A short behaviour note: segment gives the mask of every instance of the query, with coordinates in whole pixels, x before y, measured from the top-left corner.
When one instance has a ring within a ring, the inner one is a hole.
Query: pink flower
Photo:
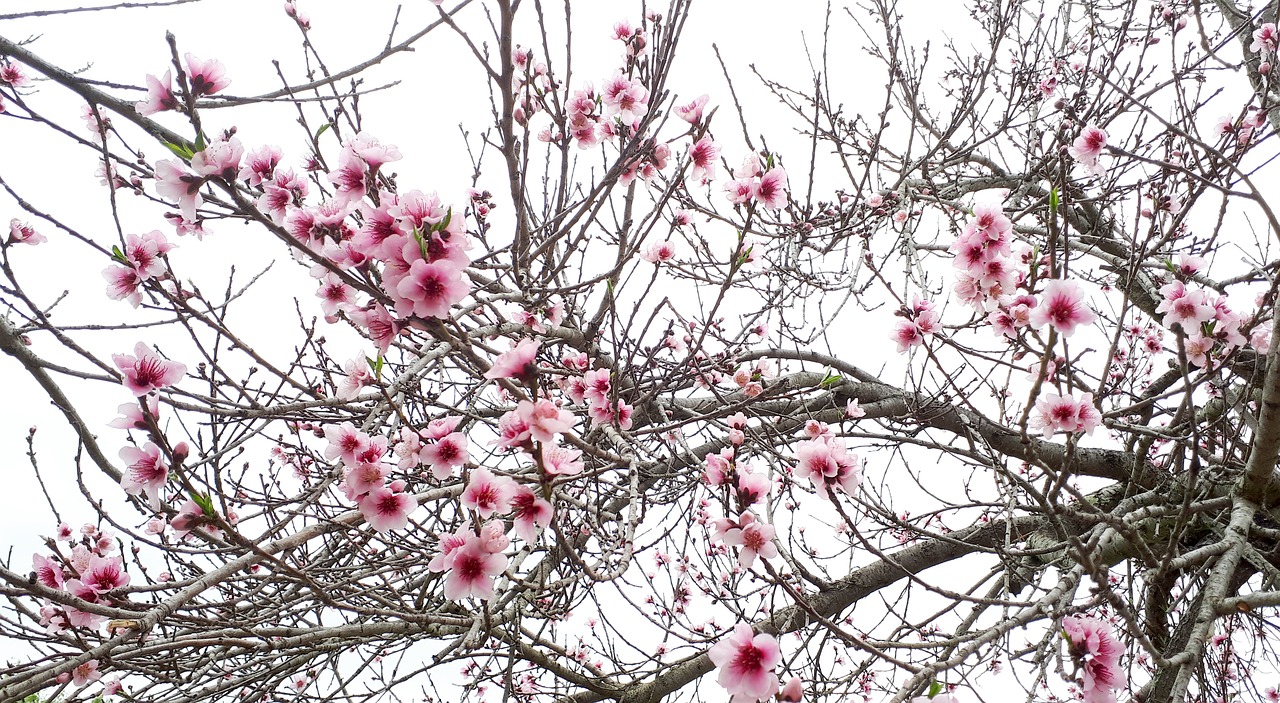
[[[656,264],[663,263],[674,258],[675,252],[675,245],[669,240],[654,243],[645,248],[641,253],[641,258],[649,263]]]
[[[701,121],[704,109],[709,99],[708,94],[704,94],[685,105],[677,105],[673,109],[676,115],[687,122],[696,125]]]
[[[1208,300],[1205,291],[1201,290],[1188,291],[1182,282],[1176,281],[1160,288],[1163,299],[1155,312],[1164,313],[1163,326],[1171,328],[1175,324],[1179,324],[1185,333],[1195,333],[1200,331],[1202,323],[1214,318],[1217,310]]]
[[[174,248],[160,231],[155,230],[142,235],[131,234],[127,236],[123,252],[126,260],[131,264],[139,279],[143,281],[157,277],[165,273],[166,267],[163,257]]]
[[[485,541],[478,535],[469,535],[463,545],[453,548],[449,553],[449,574],[445,581],[444,592],[445,597],[452,600],[461,600],[469,596],[486,601],[494,596],[494,579],[505,570],[508,560],[504,554],[487,551]]]
[[[821,438],[803,442],[797,445],[796,456],[797,463],[795,474],[797,478],[810,480],[818,495],[824,498],[830,498],[829,489],[839,487],[850,495],[856,492],[861,483],[861,472],[856,455],[848,453],[845,447],[828,438]]]
[[[369,308],[350,311],[349,316],[353,323],[364,329],[383,355],[387,353],[392,343],[401,330],[399,323],[393,319],[389,311],[381,305],[374,303]]]
[[[348,360],[343,367],[344,373],[343,380],[336,389],[335,394],[338,398],[345,400],[351,400],[355,398],[363,387],[374,383],[375,379],[366,359],[358,357]]]
[[[215,94],[228,86],[230,81],[225,77],[225,69],[221,62],[211,59],[203,62],[188,52],[185,59],[189,83],[193,97]]]
[[[15,62],[7,61],[0,64],[0,83],[14,88],[29,85],[30,81],[21,65]]]
[[[15,218],[10,221],[10,234],[8,243],[12,244],[17,243],[21,243],[31,245],[36,245],[47,242],[47,238],[36,231],[33,227]]]
[[[408,523],[408,514],[417,507],[417,503],[412,496],[402,492],[404,485],[400,480],[387,487],[380,486],[372,490],[359,501],[359,510],[372,528],[382,533],[405,528]]]
[[[518,448],[523,447],[530,442],[530,429],[527,423],[520,413],[513,410],[504,414],[499,420],[499,438],[490,443],[506,448]]]
[[[439,440],[453,433],[461,423],[463,418],[460,416],[452,415],[443,417],[429,421],[427,428],[422,431],[424,437],[431,440]]]
[[[554,442],[556,434],[569,433],[576,420],[573,414],[556,405],[552,400],[541,399],[535,402],[521,401],[515,410],[528,428],[531,438],[536,441],[545,443]]]
[[[196,219],[196,211],[203,202],[200,191],[205,181],[203,177],[191,174],[180,161],[172,160],[160,160],[155,167],[156,191],[163,197],[176,201],[185,221],[193,223]]]
[[[464,507],[473,509],[485,520],[495,513],[506,513],[510,508],[510,502],[516,491],[516,484],[512,479],[505,477],[498,477],[485,468],[477,468],[471,472],[467,487],[462,494],[461,502]]]
[[[901,320],[897,324],[891,338],[896,342],[898,353],[904,353],[912,347],[920,345],[924,343],[924,334],[915,322],[908,320]]]
[[[130,495],[146,494],[153,509],[160,506],[160,492],[168,481],[168,467],[163,458],[159,447],[152,442],[146,442],[142,449],[130,446],[123,447],[118,454],[127,466],[127,470],[121,480],[120,485],[125,492]],[[135,411],[139,407],[134,405]]]
[[[75,686],[84,686],[101,678],[101,674],[98,670],[99,664],[95,658],[79,665],[73,669],[72,676],[72,684]]]
[[[275,176],[276,170],[281,161],[283,155],[281,149],[275,146],[263,146],[249,154],[243,161],[237,176],[239,180],[245,181],[251,186],[260,186],[264,183],[270,183]]]
[[[240,170],[240,161],[244,151],[241,142],[234,137],[227,140],[215,140],[209,143],[204,150],[195,153],[192,157],[190,163],[192,170],[202,176],[216,178],[229,182],[237,180]]]
[[[753,178],[739,178],[727,182],[724,186],[727,199],[734,204],[746,204],[752,197],[755,184]]]
[[[519,537],[527,542],[534,542],[543,529],[549,525],[553,517],[553,508],[549,502],[537,496],[529,486],[520,486],[515,489],[511,502],[515,532]]]
[[[80,582],[85,587],[98,594],[104,594],[110,591],[126,586],[130,581],[129,575],[125,572],[122,560],[118,557],[106,558],[94,555],[89,558],[88,567],[82,571]]]
[[[137,396],[142,396],[153,390],[170,386],[178,382],[187,372],[184,364],[160,358],[151,347],[139,341],[134,348],[134,356],[116,354],[112,356],[113,362],[124,375],[123,382],[126,387]]]
[[[369,165],[363,160],[350,151],[345,150],[339,155],[339,167],[328,174],[329,181],[335,186],[336,192],[335,198],[340,204],[345,204],[362,199],[366,192],[366,181],[370,171]]]
[[[1084,293],[1077,284],[1072,281],[1053,279],[1046,284],[1041,296],[1041,303],[1030,314],[1030,324],[1037,328],[1048,324],[1065,336],[1071,336],[1077,326],[1090,324],[1096,319],[1096,315],[1084,302]]]
[[[1012,231],[1012,221],[1004,215],[1002,205],[981,204],[974,207],[974,217],[966,223],[965,236],[978,236],[983,240],[992,242],[1000,240]]]
[[[1115,703],[1114,689],[1124,685],[1125,676],[1118,662],[1123,650],[1122,646],[1113,636],[1110,625],[1098,619],[1087,616],[1070,616],[1063,619],[1062,625],[1072,655],[1083,670],[1083,690],[1085,703]]]
[[[544,442],[541,449],[542,467],[544,472],[551,476],[570,476],[579,474],[585,468],[581,460],[582,452],[573,448]]]
[[[442,259],[432,263],[420,259],[413,261],[408,273],[395,288],[393,296],[396,300],[396,312],[402,316],[415,315],[421,317],[447,318],[451,307],[465,298],[470,293],[470,286],[460,266],[451,260]]]
[[[421,461],[427,464],[436,478],[443,480],[451,476],[454,468],[462,466],[469,460],[468,443],[466,435],[460,432],[452,432],[436,440],[433,444],[424,446],[419,453]]]
[[[348,421],[337,425],[325,425],[323,432],[329,444],[325,451],[325,457],[329,459],[340,458],[343,463],[349,465],[357,463],[357,456],[367,450],[372,444],[370,437],[356,428],[352,422]]]
[[[755,635],[751,627],[745,623],[737,625],[730,635],[709,649],[708,656],[720,671],[717,682],[732,695],[732,703],[759,703],[776,694],[779,689],[779,681],[773,669],[781,660],[781,653],[776,638],[767,634]]]
[[[753,187],[752,194],[755,200],[765,207],[772,209],[778,209],[784,207],[788,201],[787,188],[787,177],[783,168],[779,166],[768,170]]]
[[[375,488],[382,487],[386,479],[387,471],[380,463],[370,462],[357,462],[347,466],[344,475],[344,484],[349,496],[353,498],[367,494]]]
[[[690,174],[691,178],[703,184],[715,179],[716,160],[720,154],[720,148],[708,135],[697,141],[690,150],[690,161],[692,168]]]
[[[1046,439],[1050,439],[1057,430],[1070,434],[1080,432],[1091,434],[1096,427],[1101,424],[1101,416],[1094,406],[1092,393],[1084,393],[1079,400],[1070,395],[1062,396],[1052,393],[1044,393],[1036,407],[1038,414],[1032,424],[1034,428],[1043,430]]]
[[[766,474],[750,473],[744,465],[738,474],[737,495],[740,505],[747,506],[757,503],[770,492],[773,483]],[[737,429],[730,432],[742,432]]]
[[[147,99],[135,104],[135,109],[140,115],[147,116],[164,111],[176,110],[180,108],[181,104],[172,92],[172,71],[166,71],[162,79],[158,79],[153,75],[148,74],[146,78],[148,92]]]
[[[1280,34],[1275,23],[1269,22],[1261,25],[1253,34],[1253,41],[1249,47],[1249,51],[1261,54],[1264,58],[1276,53],[1278,44],[1280,44]]]
[[[1107,135],[1103,130],[1093,125],[1088,125],[1067,150],[1069,155],[1092,172],[1099,174],[1101,170],[1097,162],[1098,157],[1102,154],[1106,146]]]
[[[39,583],[51,589],[62,589],[65,582],[65,576],[62,568],[58,563],[39,554],[33,554],[33,570]]]
[[[485,374],[485,378],[494,379],[509,378],[519,380],[531,386],[536,380],[537,374],[536,356],[540,345],[538,341],[531,339],[522,339],[510,350],[499,355],[491,367]]]
[[[736,527],[726,530],[723,539],[725,544],[731,546],[740,546],[739,563],[743,569],[750,569],[758,555],[768,560],[779,555],[776,546],[773,542],[776,532],[772,525],[757,522],[754,515],[749,512],[743,512],[740,516]]]

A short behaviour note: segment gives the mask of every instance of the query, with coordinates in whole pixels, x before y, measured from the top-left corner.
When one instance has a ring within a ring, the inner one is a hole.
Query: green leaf
[[[208,517],[213,517],[216,513],[210,495],[195,492],[191,492],[191,498],[196,504],[200,506],[204,515]]]
[[[829,388],[841,384],[844,380],[843,376],[838,373],[829,370],[826,375],[819,384],[821,388]]]
[[[117,245],[112,245],[112,258],[117,261],[123,264],[129,265],[130,263],[125,255]]]
[[[1051,214],[1056,215],[1057,213],[1060,202],[1060,195],[1057,188],[1055,187],[1050,189],[1049,198],[1049,202]]]
[[[162,142],[171,152],[185,160],[190,160],[194,153],[191,149],[183,145],[180,145],[168,142]]]
[[[931,684],[929,689],[928,696],[931,699],[941,693],[944,687],[941,683],[935,680]]]
[[[418,243],[422,258],[429,261],[428,247],[421,231],[415,226],[412,232],[414,239]]]
[[[193,151],[198,153],[204,150],[207,146],[207,144],[202,133],[201,134],[197,134]]]
[[[323,133],[332,127],[332,123],[325,123],[319,127],[314,136],[313,141],[317,141]]]
[[[381,379],[381,374],[384,364],[384,358],[380,353],[376,360],[366,357],[366,360],[370,367],[376,379],[380,381]]]
[[[445,231],[451,222],[452,216],[452,208],[451,206],[447,209],[446,216],[441,221],[432,227],[432,231]]]

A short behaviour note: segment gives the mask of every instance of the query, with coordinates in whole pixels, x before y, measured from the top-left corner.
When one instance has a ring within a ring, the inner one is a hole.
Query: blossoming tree
[[[754,41],[806,49],[811,81],[795,86],[729,61],[690,63],[722,11],[680,0],[663,7],[609,6],[615,17],[512,0],[401,8],[364,60],[339,67],[318,36],[360,43],[339,14],[289,1],[243,31],[299,37],[303,68],[230,69],[231,40],[176,34],[124,76],[50,58],[69,21],[149,11],[195,20],[180,0],[9,13],[0,24],[0,143],[54,145],[57,193],[10,158],[0,162],[10,229],[0,245],[0,348],[7,379],[6,473],[31,475],[34,489],[8,500],[37,527],[9,530],[0,568],[0,699],[183,701],[716,701],[1237,700],[1276,697],[1272,610],[1280,604],[1280,362],[1273,347],[1277,279],[1275,15],[1226,0],[1163,3],[973,2],[946,33],[912,30],[916,9],[876,0],[814,16],[803,41],[751,28]],[[379,70],[442,81],[470,69],[464,94],[376,83]],[[449,136],[433,122],[464,110],[460,163],[428,169]],[[427,73],[414,57],[441,43],[453,48]],[[378,121],[377,103],[413,114],[414,125]],[[48,405],[59,419],[27,430],[27,415]],[[780,107],[792,120],[755,116]]]

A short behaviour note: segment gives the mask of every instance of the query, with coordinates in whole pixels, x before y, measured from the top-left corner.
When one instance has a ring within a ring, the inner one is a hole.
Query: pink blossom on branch
[[[1037,328],[1050,325],[1064,336],[1071,336],[1077,326],[1092,324],[1097,316],[1084,301],[1084,291],[1073,281],[1054,279],[1047,282],[1041,296],[1041,303],[1030,313],[1030,325]]]
[[[183,363],[162,359],[149,345],[139,341],[135,346],[133,355],[114,354],[112,358],[115,365],[122,372],[124,385],[137,396],[142,396],[154,390],[170,386],[178,382],[186,373],[186,367]]]
[[[397,481],[387,486],[380,486],[372,490],[359,501],[359,510],[372,528],[382,533],[405,528],[408,524],[408,514],[417,507],[417,502],[413,497],[403,492],[405,482]]]
[[[184,56],[188,81],[193,97],[215,94],[228,86],[230,82],[225,75],[225,69],[222,63],[213,59],[202,61],[192,54],[188,53]]]
[[[538,536],[550,523],[553,517],[553,507],[549,502],[537,496],[530,486],[518,486],[511,500],[512,515],[516,534],[525,541],[531,543],[536,541]]]
[[[1041,429],[1048,440],[1058,431],[1070,434],[1081,432],[1091,435],[1095,428],[1101,424],[1101,416],[1094,406],[1092,393],[1084,393],[1078,400],[1070,395],[1063,396],[1053,393],[1044,393],[1036,406],[1037,416],[1032,422],[1033,429]]]
[[[510,350],[499,355],[485,375],[489,379],[499,379],[506,378],[520,380],[530,386],[536,380],[537,372],[536,356],[541,343],[532,339],[522,339]]]
[[[467,486],[461,497],[461,504],[465,507],[475,510],[483,520],[496,513],[500,515],[509,511],[511,501],[516,492],[517,484],[510,478],[503,476],[496,476],[486,468],[477,468],[471,472]]]
[[[1253,32],[1253,40],[1249,47],[1250,52],[1257,53],[1264,59],[1277,53],[1277,48],[1280,44],[1280,32],[1274,22],[1269,22],[1263,24]]]
[[[1088,125],[1067,150],[1070,156],[1095,175],[1101,175],[1102,170],[1097,158],[1105,151],[1107,136],[1103,130],[1093,125]]]
[[[779,680],[773,670],[781,660],[781,650],[773,635],[754,633],[750,625],[738,624],[731,634],[710,648],[707,655],[719,670],[718,683],[732,695],[732,703],[761,703],[779,692]]]
[[[788,201],[787,186],[787,177],[785,171],[780,165],[768,170],[753,186],[753,198],[764,207],[774,209],[784,208]]]
[[[736,525],[725,532],[723,539],[726,545],[740,547],[739,563],[743,569],[750,569],[758,556],[768,560],[779,555],[774,540],[776,532],[771,524],[758,522],[751,512],[742,512]]]
[[[38,245],[47,242],[47,238],[36,231],[33,227],[15,218],[10,221],[10,232],[8,240],[9,244],[19,243],[31,245]]]
[[[490,538],[470,532],[460,544],[450,547],[445,560],[438,564],[434,560],[429,567],[432,571],[449,569],[444,586],[444,596],[451,600],[461,600],[469,596],[485,601],[494,597],[494,581],[506,568],[509,559],[500,552],[507,547],[506,538],[501,536],[501,529],[499,526],[497,538]]]
[[[678,105],[673,108],[673,112],[679,117],[690,124],[697,125],[702,119],[704,109],[709,99],[709,95],[703,94],[693,100],[689,103],[682,105]]]
[[[1062,626],[1071,653],[1081,670],[1085,703],[1116,703],[1114,690],[1124,685],[1125,676],[1119,662],[1124,647],[1115,639],[1110,624],[1091,616],[1070,616],[1063,619]]]
[[[172,71],[167,70],[162,78],[158,79],[153,75],[147,75],[146,80],[148,92],[147,99],[135,104],[135,109],[140,115],[149,116],[164,111],[178,110],[181,106],[180,102],[175,96],[172,90]]]
[[[160,492],[168,481],[168,467],[163,458],[159,447],[154,442],[146,442],[142,449],[128,445],[120,450],[119,455],[126,464],[127,470],[121,480],[121,487],[128,495],[138,495],[144,492],[152,508],[157,509],[160,505]],[[140,406],[134,406],[135,410]]]

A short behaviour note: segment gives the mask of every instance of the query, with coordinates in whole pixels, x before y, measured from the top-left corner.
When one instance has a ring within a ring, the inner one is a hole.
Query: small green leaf
[[[1056,215],[1057,213],[1060,202],[1060,196],[1057,188],[1055,187],[1050,189],[1049,198],[1049,202],[1051,214]]]
[[[820,383],[820,387],[826,389],[838,385],[844,381],[843,376],[833,371],[828,371],[827,374]]]
[[[928,696],[931,699],[941,693],[944,687],[941,683],[935,680],[931,684],[929,689]]]
[[[412,232],[413,237],[418,244],[423,259],[429,261],[430,259],[427,244],[421,231],[415,226]]]
[[[129,265],[130,263],[125,255],[117,245],[112,245],[112,258],[117,261],[124,264]]]
[[[176,155],[185,160],[190,160],[194,153],[191,149],[183,145],[180,145],[168,142],[162,142],[166,148]]]
[[[203,514],[208,517],[213,517],[216,513],[210,496],[209,495],[196,492],[192,492],[191,498],[197,505],[201,507]]]
[[[432,227],[432,231],[442,231],[446,230],[451,222],[452,216],[452,207],[450,206],[447,210],[445,217],[438,223]]]
[[[332,123],[325,123],[319,127],[315,134],[313,141],[317,141],[323,133],[332,127]]]
[[[366,360],[370,367],[376,379],[380,381],[381,379],[381,373],[384,363],[383,355],[379,354],[376,360],[366,357]]]
[[[197,134],[193,151],[198,153],[199,152],[204,151],[207,146],[205,139],[203,134]]]

